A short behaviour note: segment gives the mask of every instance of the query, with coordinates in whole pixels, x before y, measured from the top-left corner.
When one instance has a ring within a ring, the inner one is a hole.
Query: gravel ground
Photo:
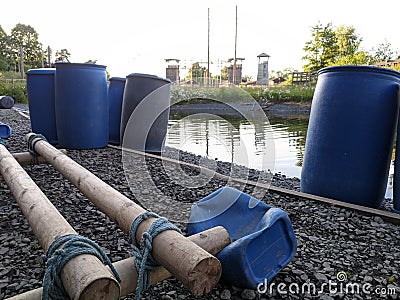
[[[400,299],[400,226],[388,223],[377,217],[367,217],[356,212],[329,206],[308,200],[268,192],[259,198],[271,205],[285,210],[290,216],[298,242],[297,254],[290,264],[281,271],[269,285],[268,293],[246,290],[222,284],[217,285],[209,295],[194,298],[176,279],[166,280],[152,287],[142,295],[142,299],[376,299],[381,298]],[[183,229],[191,203],[226,185],[232,185],[245,191],[258,193],[248,186],[241,186],[220,180],[213,179],[198,188],[183,186],[168,178],[167,167],[155,159],[146,158],[147,169],[157,190],[150,186],[140,173],[124,175],[121,151],[109,148],[95,150],[69,151],[68,155],[126,196],[175,221]],[[0,178],[0,300],[41,286],[43,274],[41,258],[43,252],[2,177]],[[128,238],[102,213],[97,210],[81,193],[49,165],[25,166],[28,173],[65,218],[80,234],[94,240],[104,249],[113,262],[132,256]],[[13,127],[13,136],[7,141],[10,152],[27,151],[23,137],[30,129],[30,122],[12,110],[0,110],[0,121]],[[273,185],[294,189],[299,189],[299,179],[286,177],[280,174],[274,174]],[[232,170],[230,164],[217,162],[217,170],[228,175]],[[186,153],[180,153],[180,159],[190,162],[199,162],[199,157]],[[301,289],[314,284],[317,290],[314,294],[303,293]],[[243,167],[242,178],[257,178],[257,172],[252,171],[249,176]],[[196,176],[196,172],[182,168],[188,176]],[[166,202],[157,200],[160,194],[165,195]],[[395,295],[380,296],[384,290]],[[347,280],[341,281],[337,277],[338,272]],[[240,169],[234,176],[240,176]],[[346,292],[346,284],[351,287]],[[124,299],[134,299],[130,296]]]

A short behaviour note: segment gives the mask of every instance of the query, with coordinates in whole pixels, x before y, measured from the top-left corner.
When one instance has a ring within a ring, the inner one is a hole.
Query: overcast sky
[[[237,56],[245,58],[243,65],[243,75],[251,75],[255,80],[257,69],[257,55],[264,52],[270,55],[270,70],[282,70],[289,66],[300,70],[305,63],[301,59],[305,42],[311,38],[311,27],[319,21],[323,24],[330,22],[335,26],[343,25],[354,26],[357,32],[363,39],[362,48],[369,50],[386,40],[391,43],[394,49],[400,49],[399,18],[400,0],[362,1],[341,0],[329,1],[313,0],[237,1],[221,0],[183,1],[117,0],[111,1],[73,0],[65,1],[43,0],[26,0],[10,1],[0,0],[1,11],[0,24],[8,35],[17,23],[31,25],[39,34],[39,40],[46,48],[49,44],[54,51],[64,48],[70,50],[72,62],[84,62],[91,59],[105,65],[112,76],[125,76],[130,73],[137,72],[154,74],[165,77],[165,58],[181,58],[181,67],[188,65],[195,61],[207,61],[207,9],[210,8],[211,33],[210,38],[210,56],[213,63],[211,71],[216,74],[219,60],[224,61],[234,56],[235,12],[235,5],[238,5],[238,37]]]

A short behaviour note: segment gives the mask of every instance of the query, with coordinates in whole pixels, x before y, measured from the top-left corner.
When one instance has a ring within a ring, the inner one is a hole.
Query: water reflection
[[[187,116],[172,114],[170,118],[166,145],[212,159],[240,164],[251,168],[263,170],[270,169],[275,172],[279,172],[287,176],[300,178],[305,146],[308,118],[303,116],[301,117],[269,118],[269,122],[263,123],[251,124],[245,119],[238,117],[221,117],[209,114],[198,114]],[[392,198],[393,186],[393,160],[391,166],[386,197]],[[274,152],[274,165],[265,159],[266,154]],[[275,150],[268,149],[268,139],[273,139]]]
[[[234,117],[224,118],[214,115],[201,113],[185,116],[173,115],[170,119],[166,145],[213,159],[229,162],[260,170],[273,170],[275,161],[272,132],[268,122],[250,122],[239,117]]]

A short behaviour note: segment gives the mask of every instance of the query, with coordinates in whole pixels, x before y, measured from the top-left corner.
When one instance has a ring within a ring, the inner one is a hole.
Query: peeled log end
[[[93,282],[84,289],[78,298],[80,300],[109,300],[114,299],[116,300],[120,298],[120,287],[117,281],[113,278],[102,278]]]
[[[188,284],[187,288],[191,291],[193,295],[200,296],[209,293],[218,283],[222,273],[222,267],[220,261],[215,257],[211,256],[203,259],[189,275],[188,278]]]

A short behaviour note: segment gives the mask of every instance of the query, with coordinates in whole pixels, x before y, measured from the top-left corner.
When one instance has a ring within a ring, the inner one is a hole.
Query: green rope
[[[61,276],[61,272],[64,266],[72,259],[77,256],[84,254],[88,254],[93,255],[99,259],[104,264],[108,265],[119,283],[121,280],[118,273],[105,253],[99,245],[93,241],[77,234],[69,234],[60,237],[54,241],[48,250],[46,255],[43,256],[43,259],[46,264],[46,269],[43,281],[43,291],[42,300],[55,299],[70,299],[62,283]],[[57,249],[62,246],[63,248]]]
[[[6,148],[7,146],[6,141],[1,138],[0,139],[0,144],[5,146]]]
[[[32,155],[33,159],[33,164],[38,164],[38,156],[41,156],[36,152],[35,147],[36,143],[42,140],[43,140],[47,142],[47,140],[43,135],[39,134],[34,134],[29,137],[27,142],[28,146],[28,150],[31,155]]]
[[[153,238],[163,231],[170,230],[181,232],[177,227],[164,218],[160,217],[156,214],[152,212],[145,212],[137,217],[132,224],[130,230],[135,258],[135,265],[138,275],[137,285],[135,293],[135,299],[139,300],[141,293],[149,287],[151,282],[150,277],[150,271],[157,269],[161,266],[155,262],[151,255]],[[139,226],[142,221],[152,217],[157,219],[152,223],[147,231],[143,233],[139,246],[136,240],[136,233]]]

